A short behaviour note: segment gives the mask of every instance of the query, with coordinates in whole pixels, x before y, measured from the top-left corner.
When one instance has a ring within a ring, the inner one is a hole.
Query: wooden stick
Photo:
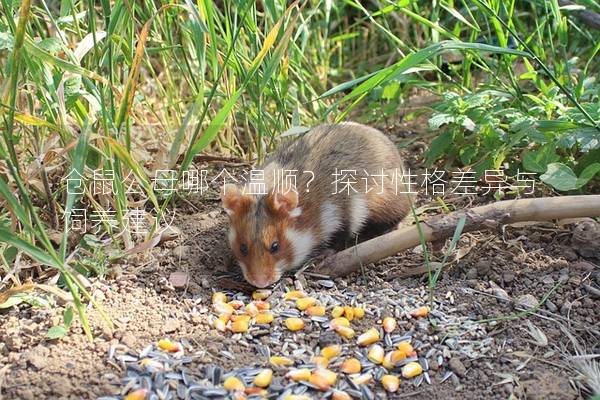
[[[426,242],[452,237],[460,217],[467,216],[463,232],[496,228],[503,224],[527,221],[542,221],[556,219],[591,217],[600,217],[600,195],[582,195],[578,196],[549,197],[501,201],[487,205],[435,217],[420,224]],[[360,269],[360,265],[369,264],[394,255],[404,250],[412,248],[420,243],[417,226],[411,226],[402,228],[364,242],[325,258],[317,268],[318,272],[334,277],[347,275]]]

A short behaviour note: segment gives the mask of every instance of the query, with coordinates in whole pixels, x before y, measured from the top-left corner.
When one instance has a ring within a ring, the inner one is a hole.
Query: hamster
[[[336,241],[359,238],[368,232],[378,234],[395,227],[409,213],[411,200],[403,176],[403,161],[394,144],[379,130],[357,123],[348,123],[320,125],[310,130],[294,142],[284,142],[257,170],[261,172],[262,191],[251,189],[252,180],[241,187],[233,184],[224,185],[221,194],[222,205],[229,216],[229,244],[247,281],[256,287],[264,288],[278,281],[285,272],[295,269],[320,252],[334,245]],[[282,184],[282,171],[295,171],[296,183],[291,179],[288,186]]]

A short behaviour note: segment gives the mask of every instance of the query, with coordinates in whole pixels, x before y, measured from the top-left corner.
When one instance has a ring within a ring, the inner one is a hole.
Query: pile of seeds
[[[424,383],[431,385],[451,379],[460,388],[459,378],[445,366],[448,360],[459,353],[473,358],[484,354],[490,349],[491,339],[480,340],[487,336],[484,328],[465,318],[453,316],[451,292],[443,302],[435,302],[432,311],[426,304],[427,297],[424,290],[403,288],[398,292],[387,289],[369,293],[370,297],[347,290],[314,291],[310,293],[301,287],[286,292],[261,290],[251,294],[214,292],[210,307],[201,307],[196,312],[208,314],[207,319],[212,328],[227,335],[245,347],[254,347],[258,354],[256,365],[224,371],[217,365],[198,366],[193,363],[192,348],[185,340],[180,343],[164,339],[136,354],[112,351],[108,358],[115,358],[127,375],[122,379],[120,397],[107,397],[103,399],[208,399],[212,398],[257,399],[263,398],[288,400],[317,398],[348,399],[354,398],[373,399],[401,390],[407,384],[418,387]],[[225,358],[236,359],[230,349],[223,349],[220,354]],[[370,300],[380,305],[383,298],[386,306],[372,307]],[[320,286],[335,286],[327,281],[322,281]]]

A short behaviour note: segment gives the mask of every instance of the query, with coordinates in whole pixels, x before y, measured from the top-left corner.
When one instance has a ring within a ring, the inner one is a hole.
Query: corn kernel
[[[306,298],[301,298],[296,300],[296,306],[299,310],[303,311],[312,306],[316,305],[317,301],[317,299],[313,297],[304,297]]]
[[[249,322],[251,318],[249,315],[239,314],[237,315],[232,315],[231,314],[230,319],[232,322],[241,321],[245,321],[249,323]]]
[[[411,316],[416,318],[423,317],[427,316],[430,310],[431,309],[427,306],[423,306],[421,307],[420,307],[411,311],[410,314]]]
[[[237,321],[233,321],[231,324],[230,328],[232,332],[237,333],[243,333],[248,331],[249,327],[249,321],[245,320],[239,320]]]
[[[285,375],[287,378],[297,382],[300,381],[308,381],[311,375],[311,371],[307,368],[300,368],[302,369],[297,369],[291,370]]]
[[[372,344],[376,342],[380,339],[379,332],[376,328],[371,328],[357,338],[357,341],[358,345],[362,346],[366,346]]]
[[[347,339],[351,339],[355,336],[355,332],[352,328],[344,326],[338,326],[335,330],[339,335]]]
[[[233,400],[247,400],[247,398],[244,392],[237,391],[232,394]]]
[[[340,370],[345,373],[348,374],[355,374],[360,373],[360,372],[362,368],[361,364],[359,360],[355,358],[347,358],[341,365]]]
[[[246,387],[245,392],[245,393],[249,395],[266,396],[268,393],[269,392],[261,387]]]
[[[336,383],[337,379],[337,374],[334,372],[328,369],[324,368],[317,368],[313,373],[313,375],[318,375],[323,377],[325,381],[329,386],[333,386]]]
[[[355,385],[367,384],[372,382],[373,381],[373,377],[371,373],[365,373],[353,378],[352,381]]]
[[[323,348],[321,351],[322,356],[328,359],[331,359],[336,357],[340,354],[342,349],[340,345],[331,345]]]
[[[277,366],[289,366],[294,364],[293,360],[289,358],[280,356],[270,356],[269,361],[272,365]]]
[[[259,310],[257,306],[253,303],[249,303],[251,304],[247,304],[245,308],[246,313],[252,317],[254,317],[259,314]]]
[[[417,362],[410,362],[408,363],[402,367],[402,376],[406,378],[412,378],[419,375],[423,372],[422,366]]]
[[[283,397],[283,400],[312,400],[312,398],[310,396],[302,394],[288,394]]]
[[[310,316],[324,316],[326,312],[326,311],[325,307],[316,305],[310,307],[305,310],[305,313]]]
[[[259,300],[253,302],[257,309],[261,311],[269,310],[271,307],[270,303],[265,301]]]
[[[255,322],[258,324],[270,324],[273,320],[274,319],[273,314],[267,313],[261,313],[255,316]]]
[[[229,322],[231,315],[232,314],[222,314],[218,316],[218,319],[222,321],[223,323],[227,324],[227,322]]]
[[[389,392],[396,392],[399,388],[400,384],[400,380],[397,376],[391,375],[384,375],[381,379],[381,383],[385,390]]]
[[[397,345],[397,349],[403,353],[404,353],[406,357],[409,357],[414,351],[413,347],[409,342],[405,341],[402,342],[401,342]]]
[[[132,392],[131,392],[126,396],[125,396],[124,400],[143,400],[145,399],[148,392],[148,390],[146,389],[138,389]]]
[[[290,300],[294,301],[307,296],[305,292],[297,290],[292,291],[288,292],[284,295],[284,299],[286,300]]]
[[[224,332],[226,331],[226,323],[225,323],[220,319],[218,318],[213,321],[213,326],[217,331]]]
[[[354,318],[354,308],[350,306],[345,306],[344,309],[344,316],[350,321],[352,321]]]
[[[213,311],[217,314],[224,314],[229,315],[233,314],[234,310],[234,308],[230,305],[226,303],[220,302],[218,302],[213,304]]]
[[[320,390],[322,391],[326,391],[330,389],[330,385],[328,384],[327,380],[324,376],[313,373],[311,375],[308,382],[315,386]]]
[[[323,368],[327,368],[329,363],[329,360],[326,358],[322,356],[314,356],[311,361],[319,367]]]
[[[214,292],[212,296],[212,302],[213,304],[220,303],[227,303],[228,300],[226,294],[222,292]]]
[[[387,317],[383,319],[382,325],[385,332],[390,333],[394,331],[397,326],[397,321],[392,317]]]
[[[364,317],[365,313],[365,312],[364,308],[360,307],[355,307],[354,310],[354,318],[358,319],[362,319]]]
[[[252,293],[252,299],[255,300],[263,300],[267,298],[271,295],[272,292],[269,290],[263,289],[265,290],[257,290]]]
[[[339,390],[334,390],[334,391],[331,398],[333,400],[352,400],[352,398],[350,395],[343,391]]]
[[[227,304],[234,308],[236,311],[244,306],[244,302],[240,300],[233,300],[227,303]]]
[[[340,306],[334,306],[334,307],[332,310],[331,314],[333,318],[337,318],[341,317],[344,313],[344,308]]]
[[[273,371],[270,369],[263,369],[262,371],[257,374],[253,381],[254,385],[255,385],[259,387],[264,388],[269,386],[272,380],[273,375]]]
[[[344,317],[337,317],[339,318],[335,318],[330,321],[330,327],[334,330],[335,330],[340,326],[350,327],[350,323],[348,319]]]
[[[154,359],[149,358],[145,358],[140,361],[140,367],[147,369],[151,372],[154,371],[163,371],[166,369],[165,368],[164,364]]]
[[[397,365],[399,361],[407,357],[406,356],[406,355],[403,351],[397,350],[390,352],[386,354],[382,363],[382,364],[385,368],[389,370],[393,369]]]
[[[370,349],[367,356],[370,361],[376,364],[381,364],[384,358],[384,351],[383,347],[377,344],[374,344]]]
[[[231,376],[227,378],[226,378],[223,384],[223,386],[226,390],[233,391],[243,391],[245,390],[245,386],[243,382],[239,379],[237,377]]]
[[[162,339],[158,341],[158,347],[162,350],[169,352],[175,353],[181,351],[182,349],[181,345],[179,343],[175,343],[167,339]]]
[[[287,328],[291,331],[297,331],[303,329],[305,325],[303,320],[299,318],[294,317],[290,317],[285,320],[285,324]]]

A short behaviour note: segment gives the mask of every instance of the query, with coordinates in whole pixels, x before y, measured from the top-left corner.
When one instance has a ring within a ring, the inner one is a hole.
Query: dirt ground
[[[414,397],[442,399],[518,398],[523,399],[577,399],[590,397],[583,389],[587,379],[579,365],[586,359],[576,354],[600,354],[600,250],[582,253],[580,243],[573,239],[574,233],[584,225],[599,225],[592,220],[566,224],[546,223],[505,226],[494,232],[464,234],[459,243],[456,256],[451,257],[435,289],[437,302],[443,306],[447,315],[471,321],[493,320],[479,323],[483,337],[455,336],[455,350],[445,338],[449,333],[441,326],[429,325],[421,339],[434,338],[442,346],[449,346],[450,357],[444,357],[441,365],[430,365],[431,384],[423,383],[417,387],[406,381],[394,398]],[[106,278],[92,280],[91,292],[116,325],[112,332],[92,307],[88,310],[96,339],[91,344],[85,337],[79,323],[75,321],[68,335],[60,340],[49,340],[45,336],[49,328],[61,322],[62,308],[46,309],[20,305],[0,312],[0,397],[7,399],[84,399],[120,395],[119,381],[124,372],[118,363],[108,359],[111,348],[124,348],[137,352],[164,337],[184,342],[193,350],[191,369],[199,369],[208,364],[218,365],[225,371],[242,366],[265,366],[254,348],[243,346],[229,334],[217,332],[209,326],[211,293],[220,288],[219,278],[234,268],[226,241],[226,216],[222,211],[215,191],[201,197],[190,197],[178,203],[177,216],[172,224],[183,232],[178,238],[161,244],[145,254],[138,254],[115,266]],[[366,267],[365,277],[358,273],[335,281],[335,288],[329,289],[318,285],[315,278],[305,274],[297,279],[308,289],[317,293],[353,293],[370,310],[375,310],[387,301],[401,301],[403,290],[427,292],[427,274],[412,275],[410,271],[423,266],[423,253],[417,248]],[[449,206],[458,209],[477,203],[494,201],[491,197],[474,198],[453,196],[446,199]],[[174,289],[169,282],[170,273],[183,270],[190,278],[185,289]],[[432,261],[439,264],[444,254],[444,243],[430,244]],[[439,213],[439,204],[422,195],[417,205],[429,207],[427,214]],[[381,313],[370,311],[360,325],[361,329],[376,325]],[[419,163],[419,146],[411,144],[409,163]],[[544,300],[543,305],[529,315],[523,315],[523,310]],[[295,286],[292,276],[282,282],[288,288]],[[400,126],[393,131],[407,137],[407,130]],[[371,295],[385,288],[388,298]],[[448,371],[453,371],[452,377],[441,382]]]

